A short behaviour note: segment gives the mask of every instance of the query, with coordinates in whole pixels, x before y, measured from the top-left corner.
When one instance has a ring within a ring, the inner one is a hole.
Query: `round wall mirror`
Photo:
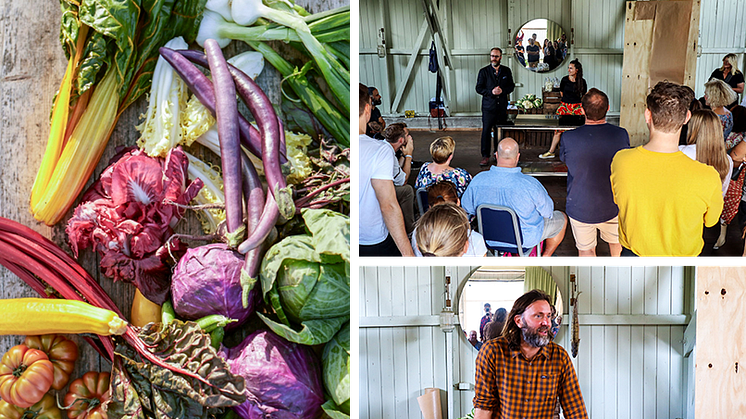
[[[515,51],[515,57],[519,65],[531,71],[538,72],[550,72],[561,66],[568,54],[568,43],[566,33],[559,24],[547,19],[534,19],[524,24],[517,32],[513,44]]]
[[[459,288],[458,303],[458,314],[462,337],[476,349],[480,349],[483,343],[492,338],[498,337],[515,300],[526,292],[535,289],[541,289],[552,297],[557,311],[557,316],[552,326],[552,335],[556,336],[562,321],[562,313],[563,301],[556,283],[549,272],[540,267],[511,268],[501,267],[482,267],[472,272],[469,277],[464,279]]]

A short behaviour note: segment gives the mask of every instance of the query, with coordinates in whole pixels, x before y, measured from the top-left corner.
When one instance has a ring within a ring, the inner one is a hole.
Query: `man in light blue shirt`
[[[542,256],[551,256],[564,238],[567,222],[565,214],[560,211],[555,211],[553,201],[541,183],[533,177],[523,174],[517,165],[520,157],[519,146],[515,140],[508,137],[499,142],[496,154],[497,166],[492,166],[489,171],[482,172],[476,175],[467,188],[462,198],[462,207],[471,215],[475,215],[477,206],[484,204],[507,206],[515,211],[520,221],[524,247],[532,247],[546,239]]]

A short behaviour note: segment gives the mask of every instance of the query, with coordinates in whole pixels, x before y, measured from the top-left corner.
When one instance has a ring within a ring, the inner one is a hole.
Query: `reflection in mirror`
[[[458,298],[458,311],[459,321],[464,339],[477,349],[481,348],[482,344],[491,338],[500,336],[504,324],[515,300],[526,292],[535,289],[542,289],[554,299],[557,310],[557,316],[552,326],[552,335],[556,336],[562,320],[562,299],[555,281],[547,271],[539,267],[516,268],[494,267],[481,267],[472,273],[461,285]]]
[[[568,48],[566,35],[561,26],[551,20],[543,19],[534,19],[523,25],[518,31],[514,40],[515,56],[519,64],[530,71],[541,72],[549,72],[559,67],[567,56]]]

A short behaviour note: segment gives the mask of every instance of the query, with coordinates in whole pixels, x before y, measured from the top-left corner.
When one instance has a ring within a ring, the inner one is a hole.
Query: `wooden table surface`
[[[27,1],[4,1],[0,13],[0,43],[2,47],[2,63],[0,67],[0,112],[2,116],[0,132],[0,216],[22,223],[54,241],[70,254],[64,231],[66,222],[72,214],[72,210],[55,227],[49,227],[35,220],[29,210],[29,195],[47,143],[50,111],[54,96],[60,85],[67,64],[59,39],[60,5],[55,1],[31,0]],[[115,147],[135,145],[138,134],[135,128],[139,115],[143,114],[147,105],[144,94],[137,102],[124,112],[117,125],[101,160],[86,187],[99,175],[115,152]],[[78,261],[104,288],[124,313],[128,317],[134,288],[130,284],[114,283],[99,272],[99,258],[88,249],[82,252]],[[81,355],[71,378],[77,378],[89,370],[110,371],[110,363],[101,358],[85,341],[74,336],[79,345]],[[16,276],[0,266],[0,298],[37,297],[36,293]],[[265,68],[257,81],[274,103],[280,103],[279,74],[266,63]],[[296,2],[311,12],[317,12],[349,4],[349,0],[300,0]],[[199,233],[199,224],[192,213],[176,227],[179,232]],[[0,356],[12,346],[23,342],[23,336],[0,336]],[[236,49],[245,49],[233,42],[225,53],[230,57]]]

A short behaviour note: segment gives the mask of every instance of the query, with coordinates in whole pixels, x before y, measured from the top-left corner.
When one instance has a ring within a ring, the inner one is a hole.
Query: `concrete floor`
[[[411,134],[415,144],[414,161],[427,162],[431,161],[429,150],[430,143],[436,138],[446,135],[453,137],[456,142],[456,148],[451,166],[465,168],[472,176],[488,168],[478,166],[481,159],[480,150],[481,130],[457,130],[449,129],[445,131],[411,130]],[[518,139],[521,146],[520,165],[529,163],[545,165],[546,170],[559,171],[566,171],[564,164],[557,158],[550,160],[542,160],[537,157],[547,150],[551,140],[551,133],[547,133],[538,137]],[[719,234],[719,226],[704,230],[705,245],[701,256],[741,256],[744,248],[744,243],[735,218],[728,229],[726,244],[718,250],[713,250],[712,246],[715,242]],[[544,186],[554,201],[555,209],[565,212],[566,198],[566,176],[543,176],[537,178]],[[569,224],[564,239],[554,256],[577,256],[577,250]],[[609,247],[598,237],[597,256],[610,256]],[[413,169],[409,181],[413,187],[418,173],[418,169]]]

